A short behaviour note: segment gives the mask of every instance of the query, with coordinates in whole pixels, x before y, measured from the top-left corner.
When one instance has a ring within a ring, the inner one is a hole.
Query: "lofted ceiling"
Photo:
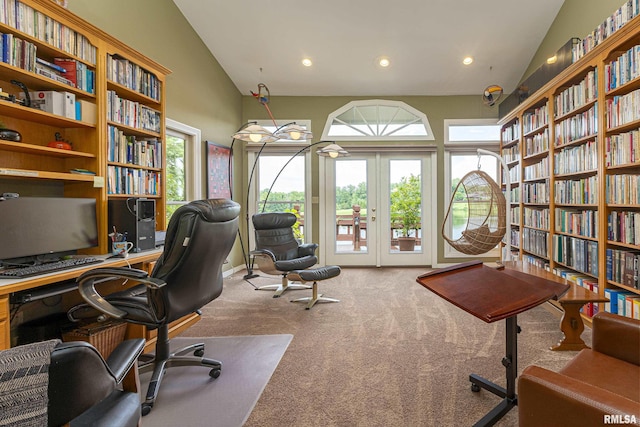
[[[359,96],[466,95],[481,94],[486,86],[500,84],[508,94],[516,87],[561,7],[564,0],[424,0],[230,0],[173,0],[183,14],[242,94],[248,95],[261,81],[268,86],[272,95],[287,96]],[[391,65],[385,69],[378,64],[379,57],[388,57]],[[472,56],[475,61],[466,67],[461,63],[465,56]],[[306,57],[313,61],[311,68],[303,66],[301,60]]]

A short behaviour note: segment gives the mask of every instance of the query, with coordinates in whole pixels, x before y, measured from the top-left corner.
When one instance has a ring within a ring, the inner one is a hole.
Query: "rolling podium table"
[[[473,391],[479,391],[483,388],[504,400],[477,422],[474,426],[491,426],[517,405],[517,396],[515,391],[517,372],[517,336],[518,332],[517,315],[552,299],[557,299],[569,289],[569,285],[564,284],[542,278],[535,280],[525,281],[494,268],[484,266],[481,261],[473,261],[437,270],[419,276],[416,281],[420,284],[461,309],[488,323],[506,319],[506,356],[501,360],[506,369],[506,389],[475,374],[469,376]]]

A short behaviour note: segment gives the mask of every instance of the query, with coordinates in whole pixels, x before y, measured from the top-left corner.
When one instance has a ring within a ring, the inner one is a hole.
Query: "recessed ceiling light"
[[[389,66],[390,65],[390,61],[388,58],[384,57],[383,57],[381,58],[380,58],[378,63],[381,67],[385,67],[385,68]]]
[[[302,60],[302,64],[307,67],[309,67],[313,64],[312,63],[311,59],[307,58],[305,58]]]
[[[463,59],[463,64],[465,65],[469,65],[473,62],[473,58],[469,56],[468,56]]]

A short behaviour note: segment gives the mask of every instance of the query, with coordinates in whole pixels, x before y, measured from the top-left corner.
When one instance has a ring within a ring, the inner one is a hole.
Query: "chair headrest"
[[[254,214],[252,218],[255,230],[258,230],[288,228],[292,227],[295,223],[297,219],[293,213],[283,212],[276,213],[264,213]]]
[[[229,221],[237,217],[240,212],[240,205],[237,203],[229,199],[209,199],[207,200],[199,200],[190,202],[187,206],[194,211],[198,211],[207,222],[224,222]]]

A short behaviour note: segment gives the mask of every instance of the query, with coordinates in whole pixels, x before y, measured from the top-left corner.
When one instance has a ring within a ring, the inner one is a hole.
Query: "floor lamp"
[[[273,133],[254,122],[250,122],[244,125],[234,134],[230,149],[232,153],[236,140],[262,144],[252,165],[246,189],[245,219],[246,239],[243,239],[240,229],[238,231],[245,267],[247,272],[243,278],[247,280],[259,276],[254,274],[249,252],[249,204],[252,184],[260,156],[268,144],[281,140],[295,141],[300,140],[308,140],[312,139],[312,133],[303,127],[292,122],[278,127],[274,118],[268,106],[270,95],[268,88],[261,82],[258,86],[258,92],[250,92],[260,104],[264,106],[276,129]],[[269,189],[263,210],[275,182],[286,167],[295,157],[314,146],[324,143],[330,144],[317,150],[317,154],[334,158],[349,154],[338,145],[329,141],[319,141],[302,147],[298,152],[294,153],[277,174]]]

